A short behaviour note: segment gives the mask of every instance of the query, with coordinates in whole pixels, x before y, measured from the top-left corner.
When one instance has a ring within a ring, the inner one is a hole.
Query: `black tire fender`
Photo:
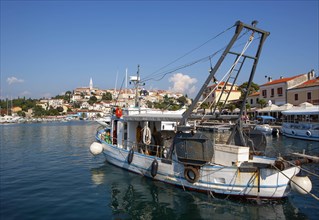
[[[191,183],[194,183],[198,181],[200,175],[198,169],[194,167],[190,166],[188,166],[184,168],[184,176],[187,181]]]
[[[153,162],[152,161],[151,170],[151,174],[153,178],[157,175],[158,167],[158,162],[155,158]]]
[[[130,165],[133,159],[134,154],[134,150],[132,149],[130,149],[127,159],[127,160]]]

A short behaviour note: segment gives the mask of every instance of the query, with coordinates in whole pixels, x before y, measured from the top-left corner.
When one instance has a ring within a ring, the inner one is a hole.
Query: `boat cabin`
[[[276,118],[275,118],[271,116],[257,116],[256,119],[256,123],[259,124],[274,124],[276,122]]]

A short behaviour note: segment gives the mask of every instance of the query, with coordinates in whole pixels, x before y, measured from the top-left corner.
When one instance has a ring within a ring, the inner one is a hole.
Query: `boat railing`
[[[304,130],[308,129],[319,130],[319,123],[305,122],[285,122],[283,125],[283,127],[287,128],[296,129],[300,129]]]
[[[131,141],[127,141],[126,139],[124,147],[126,150],[132,149],[136,152],[149,156],[152,156],[160,158],[167,158],[170,148],[170,146],[162,145],[151,144],[147,145],[143,143],[139,143]]]

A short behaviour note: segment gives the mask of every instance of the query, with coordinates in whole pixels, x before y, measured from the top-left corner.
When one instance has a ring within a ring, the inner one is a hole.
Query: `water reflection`
[[[121,169],[105,163],[103,166],[91,169],[92,179],[93,183],[99,186],[107,188],[110,195],[105,196],[112,199],[107,200],[109,206],[112,210],[113,217],[117,219],[133,218],[134,219],[248,219],[296,219],[305,218],[305,216],[292,206],[288,199],[274,202],[258,203],[254,201],[250,202],[243,202],[214,198],[209,195],[194,192],[190,192],[159,182],[148,179],[132,173],[129,173]]]

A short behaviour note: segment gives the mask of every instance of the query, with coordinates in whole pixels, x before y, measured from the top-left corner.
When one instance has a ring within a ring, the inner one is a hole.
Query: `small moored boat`
[[[308,140],[319,141],[319,105],[313,105],[309,103],[304,103],[289,110],[283,111],[282,113],[285,117],[284,121],[282,125],[282,132],[284,136],[295,138]]]

